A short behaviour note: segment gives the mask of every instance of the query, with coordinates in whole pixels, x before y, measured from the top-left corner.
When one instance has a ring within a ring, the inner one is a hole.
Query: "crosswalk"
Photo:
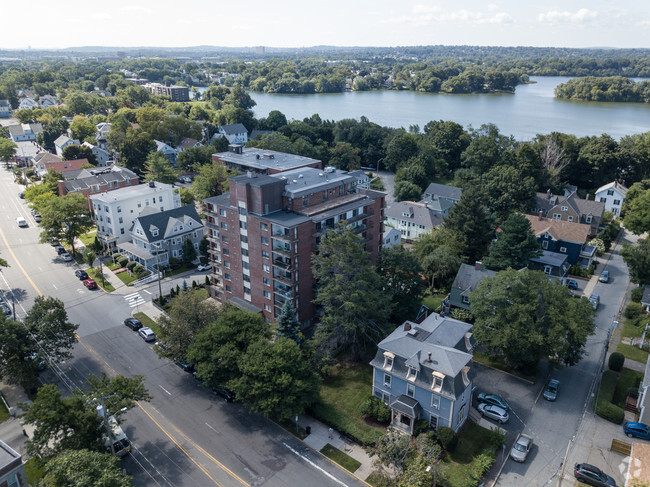
[[[145,303],[145,301],[141,296],[139,292],[135,292],[124,296],[124,300],[125,299],[131,308],[136,307]]]

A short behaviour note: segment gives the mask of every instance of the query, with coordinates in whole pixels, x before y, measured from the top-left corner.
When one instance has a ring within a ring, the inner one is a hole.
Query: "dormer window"
[[[470,382],[469,377],[469,372],[470,368],[471,367],[467,366],[462,369],[462,376],[463,382],[466,388],[468,386]]]
[[[592,215],[587,215],[586,219],[586,223],[591,223],[592,221]]]
[[[388,352],[384,352],[384,364],[383,368],[387,370],[392,370],[394,358],[396,356],[392,353]]]
[[[413,367],[409,366],[408,369],[406,379],[412,382],[414,382],[417,376],[417,369],[416,369]]]
[[[464,337],[465,339],[465,346],[467,351],[470,352],[471,352],[472,349],[471,338],[473,336],[472,333],[468,332],[469,333],[466,333]]]
[[[436,392],[440,392],[442,389],[443,382],[445,377],[445,375],[439,372],[435,371],[432,373],[433,377],[432,390]]]
[[[153,235],[151,236],[157,237],[159,233],[158,230],[159,229],[152,229],[151,234]]]

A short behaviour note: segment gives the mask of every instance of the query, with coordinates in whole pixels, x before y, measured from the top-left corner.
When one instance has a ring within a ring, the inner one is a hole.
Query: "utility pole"
[[[108,417],[108,413],[105,407],[105,398],[117,397],[117,394],[113,394],[106,396],[102,394],[99,400],[97,399],[93,399],[96,403],[98,400],[101,404],[101,415],[103,418],[105,430],[109,437],[111,455],[115,457],[115,451],[112,438],[113,438],[112,430],[109,423]]]

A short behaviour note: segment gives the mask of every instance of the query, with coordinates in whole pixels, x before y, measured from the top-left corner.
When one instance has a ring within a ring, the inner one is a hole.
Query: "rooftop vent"
[[[151,188],[155,188],[155,183],[154,181],[150,181],[149,183],[149,187]]]

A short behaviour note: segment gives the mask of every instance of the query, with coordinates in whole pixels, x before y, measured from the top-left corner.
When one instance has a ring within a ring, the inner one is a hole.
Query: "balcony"
[[[289,246],[275,245],[274,243],[272,251],[275,252],[285,256],[290,257],[291,255],[291,247]]]
[[[284,270],[290,270],[292,267],[292,263],[291,259],[284,259],[274,256],[272,263],[273,266],[276,267],[280,268]]]
[[[290,273],[287,273],[290,275],[286,275],[278,273],[279,274],[273,276],[274,281],[284,284],[284,285],[289,287],[293,285],[292,277]]]
[[[209,222],[210,221],[204,221],[204,225],[208,228],[210,228],[218,231],[219,230],[219,226],[217,224]]]
[[[278,239],[283,241],[286,242],[292,242],[292,238],[291,233],[289,230],[284,230],[274,229],[272,232],[272,236],[274,239]]]

